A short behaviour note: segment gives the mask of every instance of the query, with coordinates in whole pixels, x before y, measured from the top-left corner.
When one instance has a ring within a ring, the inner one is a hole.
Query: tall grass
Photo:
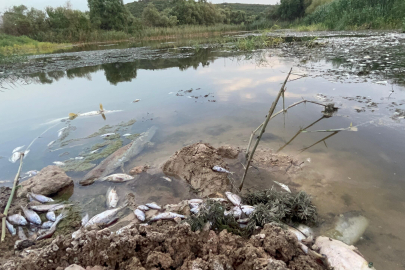
[[[377,29],[388,29],[401,28],[401,26],[405,17],[405,0],[336,0],[321,6],[320,6],[311,14],[308,15],[304,20],[305,24],[309,25],[314,24],[321,24],[330,29],[340,30],[347,29],[366,29],[370,28]]]

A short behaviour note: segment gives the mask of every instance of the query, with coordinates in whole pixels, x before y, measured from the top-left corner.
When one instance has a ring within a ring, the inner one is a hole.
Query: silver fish
[[[14,152],[10,158],[9,159],[10,162],[14,163],[19,160],[21,156],[21,152]]]
[[[162,177],[160,177],[169,182],[173,181],[168,177],[164,177],[166,176]]]
[[[20,240],[24,240],[28,239],[24,232],[23,227],[18,226],[18,236]]]
[[[145,213],[142,211],[138,209],[135,209],[134,212],[135,216],[139,219],[137,220],[144,221],[145,221],[146,217],[145,218]]]
[[[40,202],[41,203],[53,202],[54,200],[50,198],[43,195],[32,193],[34,192],[30,192],[26,195],[29,197],[30,197],[36,201]]]
[[[28,221],[29,221],[35,224],[40,225],[42,223],[40,218],[38,214],[31,210],[26,207],[22,206],[21,207],[22,211],[23,209],[24,214]]]
[[[106,198],[107,196],[106,205],[107,203],[107,208],[115,208],[117,206],[119,199],[118,195],[114,186],[114,188],[109,187],[107,191]]]
[[[87,212],[86,215],[82,218],[81,223],[82,227],[83,226],[89,221],[89,215]]]
[[[16,235],[16,230],[12,224],[10,224],[6,219],[6,226],[9,231],[13,237],[14,236]]]
[[[125,137],[130,136],[132,135],[128,133],[121,136]]]
[[[155,203],[153,202],[154,203],[149,203],[145,204],[146,206],[152,209],[159,210],[161,210],[161,207]]]
[[[52,141],[49,143],[48,143],[47,147],[49,147],[55,143],[55,141],[56,140]]]
[[[246,205],[242,205],[241,208],[242,212],[247,215],[249,216],[250,214],[254,212],[255,208],[254,206]]]
[[[54,233],[56,231],[56,227],[61,220],[65,217],[66,217],[66,213],[64,212],[63,212],[57,216],[55,221],[50,228],[50,229],[43,233],[41,232],[41,233],[39,232],[40,235],[36,238],[36,240],[40,240],[51,237]]]
[[[115,133],[107,133],[100,136],[102,138],[106,138],[117,134]]]
[[[34,176],[38,174],[40,172],[36,170],[31,170],[27,172],[24,174],[28,175],[28,177]]]
[[[212,170],[217,172],[226,173],[232,174],[235,172],[231,172],[219,166],[215,166],[211,168],[213,169]]]
[[[239,206],[241,204],[241,200],[240,196],[239,196],[236,194],[234,194],[230,192],[225,192],[225,194],[229,201],[236,206]]]
[[[189,205],[191,209],[195,208],[199,208],[200,206],[200,204],[196,203],[189,203]]]
[[[22,146],[17,147],[11,152],[13,153],[18,152],[24,148],[26,146],[24,145]]]
[[[54,211],[65,208],[66,207],[72,206],[74,204],[51,204],[49,205],[30,205],[29,208],[35,211],[39,212],[43,212]]]
[[[28,154],[30,151],[31,150],[27,150],[25,151],[24,152],[24,160]]]
[[[53,211],[49,211],[48,213],[47,211],[46,217],[48,220],[54,222],[56,218],[55,213]]]
[[[142,211],[147,211],[151,209],[145,205],[140,205],[136,208]]]
[[[120,173],[116,174],[113,174],[105,177],[101,179],[102,181],[119,182],[123,182],[128,181],[133,179],[135,178],[131,176],[126,174]]]
[[[73,159],[78,160],[83,160],[85,158],[83,157],[76,157]]]
[[[61,128],[58,132],[58,137],[61,137],[63,133],[64,133],[67,128],[68,127],[63,127],[65,128]]]
[[[90,154],[93,154],[99,151],[99,149],[98,149],[91,151]]]
[[[27,220],[21,215],[19,214],[13,214],[15,215],[8,216],[7,219],[11,224],[16,225],[20,225],[24,226],[28,224]]]
[[[108,226],[109,225],[117,219],[116,216],[117,213],[122,209],[126,207],[126,204],[122,206],[121,207],[105,211],[92,217],[84,226],[85,228],[95,224],[98,225],[104,225]]]
[[[184,215],[176,214],[178,213],[168,212],[164,212],[166,213],[161,213],[153,217],[150,221],[151,222],[161,220],[168,220],[173,219],[177,217],[182,218],[184,219],[185,217]]]
[[[288,186],[279,182],[275,181],[272,181],[275,183],[281,187],[281,188],[290,193],[291,193],[291,191]]]
[[[203,200],[201,199],[192,199],[187,201],[189,202],[187,203],[198,203],[199,204],[203,202]]]
[[[48,222],[44,222],[41,226],[42,229],[48,229],[52,226],[54,222],[50,221],[46,221]]]
[[[235,206],[232,210],[233,212],[233,216],[236,218],[240,218],[242,214],[242,211],[240,207],[239,206]]]
[[[248,218],[244,218],[246,219],[239,219],[237,222],[240,224],[247,224],[248,223],[250,219]]]
[[[131,103],[136,103],[140,101],[140,99],[136,99]]]
[[[58,166],[65,166],[65,163],[60,161],[55,161],[52,163]]]
[[[219,202],[227,202],[227,200],[223,198],[209,198],[209,200],[211,200]]]
[[[196,208],[190,208],[190,212],[195,213],[193,214],[198,214],[200,210],[200,208],[198,207],[194,207]]]

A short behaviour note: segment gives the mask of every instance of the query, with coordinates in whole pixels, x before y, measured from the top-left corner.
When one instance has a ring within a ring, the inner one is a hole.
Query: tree
[[[92,24],[97,28],[108,30],[125,30],[128,26],[132,24],[133,20],[132,16],[129,12],[124,5],[122,0],[88,0],[88,6],[90,10],[90,19]]]
[[[278,9],[278,14],[282,20],[293,20],[301,17],[305,14],[305,9],[304,0],[280,0],[280,5]]]
[[[159,12],[155,6],[151,3],[143,10],[142,17],[142,18],[144,22],[147,26],[166,27],[171,27],[176,25],[177,23],[177,17],[175,16],[169,16],[170,10],[165,10],[161,12]]]

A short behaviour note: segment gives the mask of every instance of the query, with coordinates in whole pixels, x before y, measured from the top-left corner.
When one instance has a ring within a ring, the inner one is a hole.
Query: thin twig
[[[310,146],[304,148],[300,150],[300,154],[301,153],[318,144],[321,142],[323,142],[327,139],[335,135],[341,131],[337,131],[333,132],[333,133],[318,141]]]
[[[307,100],[304,100],[294,103],[286,108],[285,110],[281,110],[273,115],[272,116],[270,119],[272,119],[278,115],[282,113],[287,111],[289,109],[302,103],[311,103],[319,105],[326,107],[327,105],[314,101]]]
[[[258,130],[262,127],[264,123],[262,123],[257,129],[252,132],[248,145],[246,152],[246,159],[248,159],[249,155],[250,148],[253,137]]]
[[[264,133],[268,123],[269,122],[282,93],[284,92],[285,86],[292,71],[291,67],[290,71],[287,76],[274,102],[273,102],[266,119],[263,125],[259,135],[253,148],[248,160],[244,174],[241,183],[239,187],[239,191],[241,191],[243,187],[244,182],[251,162],[254,154],[262,136]]]
[[[20,174],[22,167],[24,154],[21,154],[20,157],[20,163],[18,171],[15,177],[13,185],[10,196],[4,211],[4,216],[2,219],[2,225],[1,242],[4,242],[5,237],[6,225],[6,219],[8,212],[9,209],[11,205],[13,198]]]

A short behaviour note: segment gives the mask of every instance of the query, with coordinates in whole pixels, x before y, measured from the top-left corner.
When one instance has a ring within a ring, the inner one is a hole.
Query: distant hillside
[[[158,10],[161,11],[171,6],[171,0],[141,0],[136,2],[127,3],[126,6],[131,13],[136,17],[141,17],[143,10],[149,3],[153,3]],[[271,5],[253,4],[226,3],[222,4],[217,4],[215,5],[221,8],[228,8],[231,10],[240,10],[246,12],[247,16],[253,15],[257,15]]]

